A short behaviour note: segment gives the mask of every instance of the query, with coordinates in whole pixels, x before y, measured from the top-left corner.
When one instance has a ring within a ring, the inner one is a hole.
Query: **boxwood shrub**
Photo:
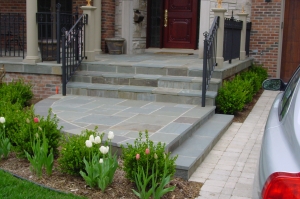
[[[217,111],[221,113],[228,114],[234,114],[240,111],[244,108],[245,104],[252,102],[253,97],[261,88],[262,83],[267,77],[267,71],[260,65],[256,65],[252,64],[247,71],[242,72],[241,74],[237,75],[231,80],[226,80],[223,82],[223,86],[219,89],[218,94],[216,100]]]

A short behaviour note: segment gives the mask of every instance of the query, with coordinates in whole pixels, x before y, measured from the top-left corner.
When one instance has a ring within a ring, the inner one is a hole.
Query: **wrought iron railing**
[[[219,25],[219,16],[215,17],[212,25],[209,32],[210,33],[206,32],[204,34],[205,38],[204,43],[203,65],[203,69],[202,92],[202,107],[205,107],[206,92],[208,88],[211,77],[215,67],[217,65],[216,60],[217,39],[217,33]]]
[[[252,22],[247,22],[246,31],[246,42],[245,47],[246,55],[250,56],[249,55],[250,43],[250,36],[252,24]]]
[[[223,53],[224,61],[229,61],[230,64],[231,62],[232,61],[230,60],[235,59],[240,57],[240,48],[241,32],[243,24],[243,22],[238,20],[235,20],[232,15],[232,17],[230,18],[225,18],[224,29],[224,36]]]
[[[26,41],[26,18],[25,14],[21,13],[0,13],[0,57],[2,56],[6,56],[23,57],[24,60],[24,52]]]
[[[62,38],[62,93],[64,97],[66,94],[66,85],[74,73],[80,65],[83,59],[86,59],[85,50],[85,25],[88,24],[88,15],[81,15],[74,25],[71,29],[67,31],[67,29],[63,28],[64,35],[63,33]]]
[[[42,61],[57,61],[57,63],[60,63],[61,58],[60,56],[61,36],[63,33],[61,32],[62,28],[69,30],[73,25],[78,18],[78,8],[74,14],[70,13],[61,13],[60,9],[61,5],[59,3],[56,5],[57,9],[56,12],[40,12],[36,13],[36,18],[38,26],[38,33],[39,45],[41,56]]]

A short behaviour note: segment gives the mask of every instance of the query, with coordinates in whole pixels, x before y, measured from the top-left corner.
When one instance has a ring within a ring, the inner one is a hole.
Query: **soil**
[[[125,172],[120,168],[116,171],[113,182],[104,192],[98,189],[92,189],[86,185],[85,181],[80,177],[76,177],[61,173],[58,168],[57,160],[55,160],[53,173],[50,177],[45,174],[39,179],[30,172],[30,163],[25,159],[17,158],[15,154],[11,153],[8,158],[8,159],[0,161],[0,168],[17,176],[49,188],[68,193],[71,193],[93,199],[95,198],[112,199],[118,198],[123,199],[133,199],[137,198],[131,189],[136,189],[134,184],[125,178]],[[202,183],[187,181],[180,178],[173,178],[169,186],[176,186],[175,190],[163,196],[164,199],[179,199],[194,198],[198,197],[201,188],[203,184]],[[263,92],[261,89],[253,98],[252,102],[246,105],[243,111],[236,113],[232,122],[242,123],[247,117]],[[34,104],[40,101],[42,99],[34,99],[30,102]],[[119,158],[119,165],[122,165],[122,160]]]

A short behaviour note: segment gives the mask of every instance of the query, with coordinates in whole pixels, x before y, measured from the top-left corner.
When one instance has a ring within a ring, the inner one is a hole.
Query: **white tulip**
[[[95,141],[94,135],[90,135],[89,138],[89,139],[93,144]]]
[[[101,157],[99,161],[100,164],[103,163],[103,159]]]
[[[101,139],[100,136],[96,136],[95,139],[94,143],[95,142],[97,144],[101,143]]]
[[[4,124],[5,122],[5,118],[4,117],[0,117],[0,123]]]
[[[108,135],[108,139],[112,140],[114,138],[114,134],[113,131],[109,131]]]
[[[86,147],[91,148],[92,147],[92,143],[91,140],[86,140],[85,145],[86,143]]]
[[[105,146],[101,146],[99,149],[102,154],[107,154],[105,153],[106,151],[106,147]]]
[[[110,152],[109,151],[109,146],[107,146],[106,149],[106,153]]]

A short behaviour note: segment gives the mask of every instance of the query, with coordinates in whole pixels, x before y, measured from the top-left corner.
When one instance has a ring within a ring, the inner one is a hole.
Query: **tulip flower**
[[[108,135],[108,139],[111,140],[114,138],[114,134],[113,131],[109,131]]]
[[[101,139],[100,136],[96,136],[94,140],[95,143],[97,144],[101,143]]]
[[[140,158],[140,154],[136,154],[136,160],[139,160]]]
[[[146,155],[150,154],[150,152],[149,148],[145,148],[147,149],[145,151]]]
[[[90,140],[86,140],[85,145],[86,143],[86,147],[91,148],[92,146],[92,142]]]
[[[103,159],[101,158],[100,157],[99,163],[102,164],[103,163]]]
[[[0,123],[4,124],[5,122],[5,118],[4,117],[0,117]]]
[[[37,123],[39,122],[39,119],[36,117],[34,117],[34,122]]]
[[[93,144],[95,141],[94,135],[90,135],[89,138],[89,139]]]

